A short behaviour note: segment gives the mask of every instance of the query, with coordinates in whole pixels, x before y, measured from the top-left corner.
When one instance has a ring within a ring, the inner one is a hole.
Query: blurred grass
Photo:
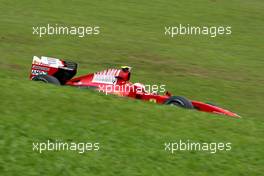
[[[159,0],[147,1],[115,1],[111,0],[99,1],[64,1],[60,0],[52,1],[14,0],[10,1],[0,1],[0,82],[1,97],[0,116],[0,170],[3,175],[61,175],[215,175],[261,175],[263,171],[263,97],[264,93],[263,64],[263,17],[264,3],[259,0],[247,1],[243,0],[215,1],[210,0],[186,1]],[[66,87],[57,87],[27,81],[31,62],[33,55],[44,55],[71,59],[79,63],[79,74],[96,71],[109,67],[123,65],[131,65],[133,69],[132,81],[136,82],[166,84],[166,88],[177,95],[183,95],[189,98],[216,103],[237,113],[244,118],[238,120],[226,117],[184,110],[111,96],[106,96],[89,91]],[[101,151],[80,155],[74,152],[60,152],[39,154],[32,151],[32,141],[44,141],[48,139],[61,139],[67,141],[100,141]],[[164,26],[175,25],[179,23],[204,26],[209,25],[232,25],[232,35],[214,38],[197,36],[182,36],[172,39],[164,35]],[[68,25],[101,25],[101,35],[82,38],[70,36],[52,36],[40,38],[32,35],[32,27],[47,24]],[[163,143],[180,139],[204,142],[232,142],[232,151],[218,153],[213,155],[201,152],[178,152],[172,155],[163,151]]]

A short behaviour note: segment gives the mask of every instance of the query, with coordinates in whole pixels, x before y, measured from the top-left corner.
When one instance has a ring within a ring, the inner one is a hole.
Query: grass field
[[[0,0],[0,91],[1,95],[0,108],[0,175],[98,175],[102,176],[131,175],[157,176],[192,175],[233,175],[262,175],[264,171],[264,127],[264,84],[263,31],[264,2],[260,0],[191,0],[187,1],[181,0],[145,0],[137,1],[127,0],[121,1],[107,0],[101,1],[69,0],[41,1],[25,0],[21,1],[17,0],[6,1]],[[79,75],[125,64],[133,67],[132,82],[166,84],[166,88],[176,95],[182,95],[191,99],[214,102],[241,115],[241,120],[227,117],[157,105],[113,96],[106,96],[87,90],[42,84],[27,80],[33,55],[43,55],[69,59],[79,63]],[[232,35],[213,38],[206,36],[181,36],[173,38],[164,35],[164,26],[175,25],[180,23],[204,26],[232,25]],[[32,34],[32,27],[49,24],[72,26],[99,25],[101,29],[101,35],[82,38],[71,36],[45,36],[41,38]],[[32,150],[32,142],[49,140],[77,141],[78,142],[86,141],[99,142],[101,147],[99,152],[89,152],[82,154],[72,151],[46,152],[40,154]],[[181,151],[172,154],[164,150],[164,142],[181,140],[179,139],[200,142],[232,142],[232,150],[228,152],[220,152],[216,153]]]

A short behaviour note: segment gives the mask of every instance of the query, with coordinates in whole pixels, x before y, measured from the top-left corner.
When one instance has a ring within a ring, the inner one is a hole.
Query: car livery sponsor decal
[[[118,76],[120,72],[120,70],[116,69],[109,69],[107,70],[103,70],[105,71],[98,72],[94,74],[92,82],[98,83],[102,83],[113,84],[116,82],[116,76]]]
[[[35,69],[45,71],[49,71],[50,69],[46,67],[43,67],[38,65],[34,65],[33,64],[32,69]]]
[[[47,72],[39,70],[32,70],[31,73],[32,71],[32,75],[47,75]]]

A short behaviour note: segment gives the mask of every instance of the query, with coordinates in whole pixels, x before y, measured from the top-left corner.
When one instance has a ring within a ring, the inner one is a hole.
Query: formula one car
[[[65,85],[79,87],[89,88],[93,88],[99,92],[103,92],[107,94],[114,94],[118,95],[147,101],[151,101],[156,103],[161,104],[171,105],[188,109],[193,109],[201,111],[206,112],[225,115],[239,118],[240,116],[234,113],[222,108],[212,104],[200,102],[200,101],[189,100],[181,96],[174,96],[170,93],[166,91],[163,96],[155,92],[148,92],[143,84],[139,83],[134,84],[130,82],[131,71],[131,67],[124,66],[119,69],[107,69],[99,72],[87,74],[85,75],[73,78],[77,72],[77,64],[73,62],[66,61],[62,59],[53,58],[44,56],[40,57],[34,56],[31,69],[30,79],[36,81],[41,81],[47,83],[51,83],[57,85]]]

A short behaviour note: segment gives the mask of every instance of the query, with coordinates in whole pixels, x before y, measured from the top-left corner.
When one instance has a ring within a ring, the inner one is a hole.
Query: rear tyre
[[[45,82],[46,83],[50,83],[56,85],[61,85],[59,81],[56,77],[49,75],[40,75],[33,77],[33,79],[31,80]]]
[[[191,102],[192,101],[190,101],[187,99],[183,97],[179,96],[173,96],[171,97],[167,100],[166,100],[164,104],[169,105],[176,106],[188,109],[192,109],[194,108]]]

